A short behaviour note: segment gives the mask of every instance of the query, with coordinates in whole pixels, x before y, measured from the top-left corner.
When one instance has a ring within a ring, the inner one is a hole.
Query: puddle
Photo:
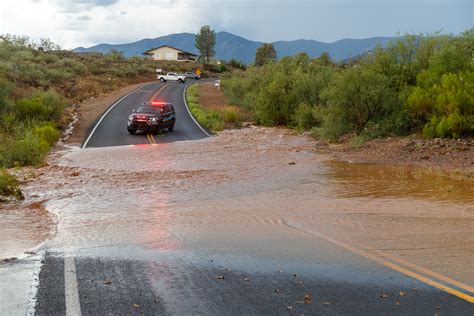
[[[441,172],[413,167],[401,166],[394,166],[363,164],[356,164],[337,161],[331,161],[327,163],[329,167],[328,174],[331,183],[334,187],[334,191],[338,196],[345,197],[388,198],[431,200],[449,203],[470,204],[474,205],[474,189],[473,180],[469,179],[454,179],[450,176]]]

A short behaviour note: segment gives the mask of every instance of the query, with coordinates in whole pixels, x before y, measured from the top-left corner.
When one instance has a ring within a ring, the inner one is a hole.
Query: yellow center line
[[[151,134],[147,134],[147,138],[150,144],[157,144],[157,143],[153,135]]]
[[[149,134],[149,139],[152,145],[153,144],[157,144],[156,140],[152,134]]]
[[[153,94],[149,101],[151,102],[155,100],[158,95],[167,87],[171,84],[169,83],[164,84],[161,88],[160,86],[160,88],[157,92]]]
[[[459,288],[469,292],[474,293],[474,287],[460,282],[458,281],[430,270],[416,265],[405,260],[391,255],[378,250],[374,250],[375,253],[386,258],[417,271],[453,285]]]
[[[337,240],[331,238],[325,235],[320,233],[308,232],[284,222],[284,225],[299,232],[322,239],[339,246],[351,252],[359,255],[389,268],[399,272],[419,281],[467,301],[467,302],[474,303],[474,297],[452,288],[415,272],[411,271],[406,268],[385,260],[384,259]],[[456,283],[464,285],[463,287],[459,286],[460,288],[470,287],[457,281],[449,279],[455,282],[448,282],[457,286]],[[448,277],[438,278],[441,280]],[[398,258],[399,263],[403,262]],[[359,244],[358,247],[364,249]],[[423,269],[417,267],[420,271]],[[379,255],[384,256],[380,252]],[[408,264],[410,265],[414,268],[412,264]]]

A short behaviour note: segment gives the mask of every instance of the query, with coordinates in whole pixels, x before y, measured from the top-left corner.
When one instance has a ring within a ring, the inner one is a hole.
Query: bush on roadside
[[[66,106],[65,100],[55,92],[51,90],[46,92],[38,93],[35,95],[18,100],[14,108],[15,113],[19,120],[26,121],[36,120],[37,121],[59,121]]]
[[[37,126],[32,129],[33,135],[34,135],[39,138],[41,142],[45,142],[48,146],[52,146],[59,140],[60,134],[60,133],[55,126],[51,123],[46,123],[39,126]]]
[[[347,132],[354,132],[357,134],[364,132],[375,132],[375,129],[379,129],[378,123],[400,111],[402,107],[398,102],[398,95],[391,87],[389,78],[370,69],[358,68],[354,68],[346,71],[342,72],[335,76],[327,93],[328,103],[326,115],[322,129],[323,134],[328,135],[331,140],[335,140]]]
[[[226,107],[223,111],[223,118],[225,122],[229,122],[234,123],[237,121],[238,117],[237,109],[233,107]]]
[[[19,199],[23,199],[23,196],[19,187],[19,184],[15,177],[12,176],[7,170],[0,168],[0,202],[2,198],[2,196],[5,197],[11,196],[15,197]]]
[[[41,164],[49,151],[50,146],[47,141],[29,131],[27,131],[22,137],[16,138],[10,138],[4,139],[0,145],[0,165],[7,168]]]
[[[315,126],[321,125],[318,119],[315,108],[305,103],[301,103],[296,107],[295,112],[293,116],[293,125],[297,130],[302,131],[308,130]]]

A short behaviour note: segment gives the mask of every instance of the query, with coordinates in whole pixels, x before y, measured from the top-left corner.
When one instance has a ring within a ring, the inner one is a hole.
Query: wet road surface
[[[41,315],[61,314],[108,315],[141,314],[191,315],[198,314],[240,315],[244,314],[307,315],[426,314],[473,315],[472,290],[474,279],[472,270],[473,180],[456,180],[410,168],[351,164],[327,161],[314,153],[312,141],[279,129],[249,128],[223,132],[220,136],[191,141],[80,149],[68,148],[54,156],[37,180],[25,188],[26,197],[35,196],[57,219],[57,231],[37,251],[37,257],[21,259],[16,263],[0,265],[0,276],[9,287],[2,286],[2,313],[24,315],[26,310]],[[31,269],[31,283],[25,282],[31,265],[39,268]],[[15,303],[19,297],[24,299],[24,305]]]
[[[199,139],[209,136],[195,122],[186,108],[183,96],[185,88],[195,81],[189,81],[184,84],[171,82],[163,83],[158,82],[143,86],[118,100],[103,117],[99,118],[100,123],[92,127],[86,138],[83,147],[101,147],[127,145],[158,143]],[[173,104],[176,112],[176,120],[174,132],[166,132],[156,135],[148,135],[141,133],[134,135],[129,134],[127,130],[127,119],[130,114],[142,104],[153,100],[157,100],[165,102],[169,102]]]

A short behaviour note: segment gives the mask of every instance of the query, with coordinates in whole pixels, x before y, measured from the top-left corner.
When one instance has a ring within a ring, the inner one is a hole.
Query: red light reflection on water
[[[145,248],[151,248],[157,250],[171,251],[178,249],[175,237],[170,233],[176,219],[176,215],[169,206],[170,194],[169,189],[165,189],[160,186],[158,180],[156,183],[152,180],[149,188],[137,196],[137,201],[146,201],[146,205],[152,206],[147,211],[149,217],[146,225],[144,225],[141,235],[141,242]],[[169,171],[170,163],[169,157],[166,154],[166,149],[170,146],[167,144],[148,144],[144,145],[137,145],[137,147],[145,147],[149,150],[143,153],[143,165],[145,169],[152,173],[156,172],[160,175]]]

